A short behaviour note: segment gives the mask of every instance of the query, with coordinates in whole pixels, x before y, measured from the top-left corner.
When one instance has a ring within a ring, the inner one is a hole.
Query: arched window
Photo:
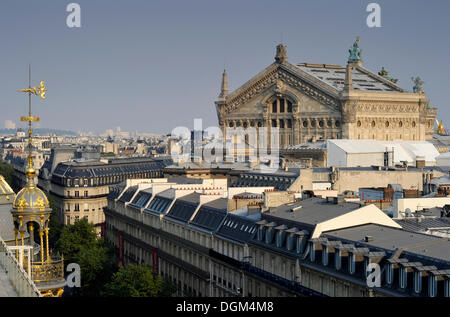
[[[272,102],[272,113],[292,113],[293,111],[293,106],[292,102],[285,98],[278,98]]]
[[[277,100],[275,100],[272,104],[272,111],[273,113],[277,113],[278,112],[277,107]]]

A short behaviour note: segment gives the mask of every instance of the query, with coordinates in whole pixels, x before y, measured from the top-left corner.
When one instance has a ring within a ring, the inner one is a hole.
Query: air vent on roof
[[[372,236],[365,236],[364,241],[367,242],[373,242],[373,240],[374,240]]]
[[[292,212],[295,212],[301,209],[303,207],[301,206],[297,206],[289,210]]]

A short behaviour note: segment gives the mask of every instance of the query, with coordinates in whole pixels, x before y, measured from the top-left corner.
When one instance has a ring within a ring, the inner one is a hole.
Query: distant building
[[[368,167],[373,166],[392,167],[397,165],[401,166],[405,164],[409,166],[435,166],[439,153],[436,149],[433,144],[425,141],[388,141],[366,140],[327,140],[327,167]]]
[[[99,161],[93,161],[75,160],[58,163],[53,170],[44,177],[39,177],[39,185],[43,188],[47,189],[58,213],[60,221],[65,225],[74,223],[77,219],[86,218],[100,229],[100,225],[104,222],[103,208],[107,205],[107,196],[109,193],[109,186],[115,184],[126,181],[127,179],[142,178],[157,178],[163,176],[162,170],[169,162],[164,159],[143,158],[139,159],[113,159],[105,162]]]

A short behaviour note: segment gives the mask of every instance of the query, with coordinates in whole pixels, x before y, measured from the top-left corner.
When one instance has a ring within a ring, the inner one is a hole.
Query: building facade
[[[220,127],[225,135],[227,127],[233,128],[240,127],[245,128],[253,127],[257,130],[263,127],[270,129],[275,127],[279,129],[279,146],[283,149],[296,144],[324,139],[424,140],[432,139],[436,108],[431,108],[422,87],[423,82],[416,78],[413,94],[406,91],[384,76],[375,74],[364,68],[361,59],[358,38],[350,52],[350,57],[346,67],[324,64],[291,64],[288,60],[286,47],[281,44],[277,46],[275,62],[233,92],[228,92],[228,74],[224,72],[222,80],[222,88],[218,99],[215,103]]]
[[[119,260],[123,263],[144,263],[152,266],[155,272],[172,281],[177,287],[177,296],[217,296],[221,297],[238,296],[251,297],[294,296],[383,297],[387,296],[448,297],[450,293],[450,270],[449,245],[447,240],[406,230],[373,205],[364,205],[344,202],[337,199],[321,199],[314,197],[287,203],[278,203],[274,208],[265,203],[259,214],[243,210],[229,212],[224,191],[208,183],[178,180],[164,190],[150,184],[149,180],[137,181],[111,192],[106,210],[106,240],[116,248]],[[380,285],[375,287],[368,285],[367,266],[377,264],[382,272],[379,277]],[[242,188],[243,194],[249,188]],[[272,192],[263,192],[270,196]]]
[[[59,163],[47,178],[39,178],[41,188],[47,189],[58,213],[60,221],[65,225],[74,223],[77,219],[86,218],[100,230],[100,226],[104,221],[104,217],[103,208],[107,206],[107,197],[109,193],[109,186],[123,182],[128,179],[145,178],[157,178],[163,176],[162,170],[167,164],[166,160],[148,158],[136,159],[114,159],[107,162],[95,161],[72,161]]]

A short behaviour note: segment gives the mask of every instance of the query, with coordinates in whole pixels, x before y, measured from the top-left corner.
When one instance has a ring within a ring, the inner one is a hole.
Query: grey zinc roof
[[[12,216],[11,211],[12,205],[12,201],[11,204],[0,204],[0,236],[3,240],[7,241],[16,239],[15,238],[14,229],[14,225]]]
[[[397,92],[404,92],[401,88],[381,77],[361,67],[354,68],[352,73],[353,89],[357,90],[370,91]],[[317,78],[321,81],[338,90],[343,90],[345,81],[346,71],[344,67],[335,65],[311,64],[303,63],[296,66],[303,71]]]
[[[144,191],[140,191],[135,197],[130,205],[138,208],[142,208],[145,207],[145,206],[151,198],[152,196],[151,192]]]
[[[161,214],[165,214],[171,203],[172,203],[173,199],[168,197],[170,195],[163,195],[159,194],[157,195],[156,195],[154,199],[153,199],[145,210],[145,211],[150,213],[154,213],[158,215]]]
[[[446,230],[450,230],[450,218],[432,218],[416,219],[412,219],[406,218],[408,219],[395,220],[402,228],[408,231],[417,232],[424,232],[430,229],[437,228],[441,228]]]
[[[173,218],[180,221],[186,222],[190,220],[193,215],[199,204],[200,198],[200,193],[194,193],[187,195],[177,199],[165,217]]]
[[[402,249],[406,252],[421,256],[434,258],[446,261],[450,261],[450,240],[423,234],[410,232],[405,230],[382,226],[380,225],[370,224],[361,226],[326,232],[326,236],[330,238],[344,239],[365,244],[371,246],[393,251],[397,249]],[[364,242],[365,236],[370,236],[374,239],[370,242]]]
[[[127,189],[126,190],[119,199],[120,202],[125,203],[130,202],[131,199],[138,189],[138,186],[132,186]]]
[[[314,226],[319,223],[332,219],[360,208],[360,204],[348,203],[343,203],[338,205],[330,203],[323,199],[315,197],[313,197],[297,203],[287,204],[275,208],[271,208],[267,215],[273,217],[281,218],[287,220]],[[267,214],[263,214],[263,216]]]
[[[227,199],[222,198],[213,201],[209,203],[202,205],[192,221],[191,224],[201,227],[210,231],[216,231],[220,225],[227,214]]]
[[[215,235],[219,236],[239,242],[244,243],[248,242],[252,237],[257,230],[257,226],[256,222],[247,218],[242,217],[230,214],[228,214]]]

